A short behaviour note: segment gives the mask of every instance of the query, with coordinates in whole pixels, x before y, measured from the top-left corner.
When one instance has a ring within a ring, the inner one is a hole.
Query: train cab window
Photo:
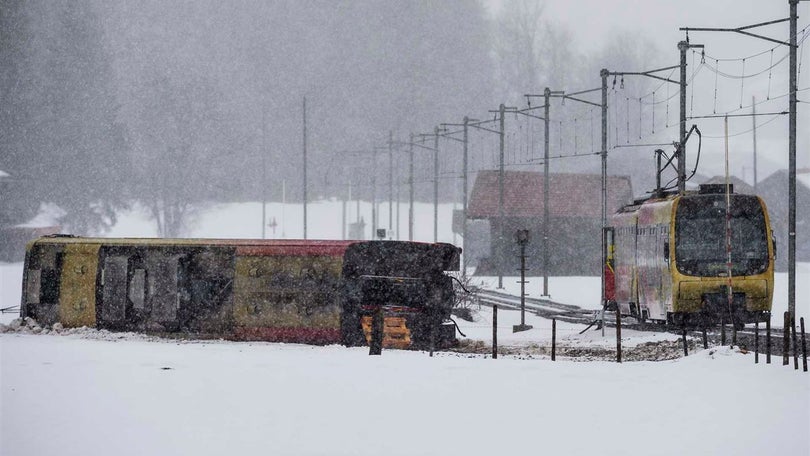
[[[694,198],[683,198],[678,207],[676,215],[676,258],[679,270],[690,275],[713,276],[725,271],[727,258],[726,235],[726,213],[724,195],[702,195]],[[744,275],[760,273],[767,269],[768,253],[764,214],[758,198],[747,195],[732,195],[729,216],[731,236],[732,275]]]
[[[52,304],[58,302],[59,294],[59,287],[60,283],[59,278],[59,270],[49,268],[41,270],[40,291],[40,303]]]
[[[132,301],[133,309],[143,310],[145,305],[146,279],[146,271],[143,269],[135,269],[133,272],[129,282],[128,293],[128,298],[131,303]]]

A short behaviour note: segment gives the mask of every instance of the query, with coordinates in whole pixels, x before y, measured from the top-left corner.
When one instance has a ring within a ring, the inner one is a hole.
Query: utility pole
[[[679,98],[680,98],[679,119],[679,139],[677,155],[677,173],[678,191],[681,195],[685,192],[686,176],[686,143],[687,139],[686,124],[686,94],[687,84],[686,80],[687,68],[687,63],[686,54],[687,50],[694,48],[703,48],[703,45],[694,45],[689,43],[687,34],[687,40],[678,42],[678,47],[680,54],[680,61],[679,65],[680,71],[679,85],[680,89]]]
[[[307,203],[308,199],[307,192],[307,127],[306,104],[306,97],[303,97],[303,238],[307,240]]]
[[[389,185],[389,222],[388,226],[389,234],[389,239],[391,238],[393,231],[393,154],[392,150],[393,144],[393,134],[391,130],[389,130],[388,150],[389,158],[389,171],[388,175]]]
[[[550,103],[551,91],[547,86],[544,91],[544,173],[544,180],[543,223],[543,296],[549,297],[548,288],[548,234],[549,212],[549,192],[550,188],[549,181],[549,162],[550,136]]]
[[[266,239],[266,227],[267,223],[266,214],[266,155],[267,151],[266,132],[266,107],[262,103],[262,146],[260,152],[262,159],[262,178],[261,182],[262,208],[262,226],[261,230],[262,234],[262,239]]]
[[[498,263],[497,267],[498,271],[498,288],[503,289],[503,283],[504,251],[505,250],[504,233],[504,226],[505,222],[504,211],[504,155],[505,127],[504,123],[505,111],[505,106],[502,102],[499,107],[499,122],[500,126],[499,139],[499,231],[497,245],[498,254],[497,259]]]
[[[411,132],[409,139],[409,222],[408,237],[409,241],[413,241],[414,221],[414,134]]]
[[[462,280],[466,278],[467,237],[467,223],[468,177],[468,137],[469,117],[466,115],[463,119],[463,167],[462,171],[463,189],[463,201],[462,210],[463,214],[462,227]]]
[[[680,91],[679,96],[680,100],[679,117],[679,144],[677,158],[677,176],[678,190],[679,194],[683,195],[685,191],[686,171],[686,143],[686,71],[687,67],[686,58],[686,52],[689,48],[689,41],[682,41],[678,43],[678,47],[680,54]]]
[[[544,187],[543,242],[543,258],[542,262],[543,274],[543,291],[542,296],[549,297],[548,286],[548,270],[549,258],[548,237],[549,239],[548,229],[550,216],[549,212],[550,184],[550,175],[549,171],[550,163],[550,98],[555,97],[559,97],[594,106],[601,107],[602,105],[577,97],[580,95],[600,90],[600,88],[579,91],[568,94],[564,91],[553,91],[546,87],[543,95],[544,101],[544,105],[539,107],[545,108],[543,117],[534,116],[521,111],[516,112],[527,116],[537,118],[544,121]],[[527,99],[533,97],[538,97],[542,95],[526,94]]]
[[[372,146],[371,154],[372,152],[372,168],[371,172],[372,178],[372,199],[371,203],[372,209],[372,223],[371,238],[372,240],[376,239],[377,221],[376,189],[376,178],[377,164],[376,159],[377,157],[376,148]]]
[[[788,311],[790,315],[791,332],[795,355],[796,352],[795,305],[795,294],[796,276],[795,267],[796,257],[795,253],[796,245],[796,142],[797,126],[796,122],[797,112],[797,20],[797,10],[798,0],[789,0],[790,10],[790,22],[789,31],[790,35],[789,48],[790,57],[789,68],[789,187],[788,260],[789,267],[788,288]],[[799,364],[796,360],[796,369]]]
[[[342,205],[342,235],[341,239],[346,240],[347,215],[347,204],[351,199],[351,193],[352,185],[350,180],[348,186],[348,193],[347,198],[344,199]]]
[[[466,253],[467,227],[467,210],[468,188],[468,154],[469,126],[479,128],[478,123],[470,124],[470,117],[464,116],[462,124],[446,123],[440,124],[444,130],[448,126],[460,126],[464,128],[462,130],[463,136],[461,140],[454,137],[449,133],[444,137],[461,142],[463,147],[462,174],[462,185],[463,189],[462,196],[462,213],[463,217],[462,224],[462,249],[461,262],[462,278],[466,278]],[[455,232],[454,234],[454,244],[455,242]]]
[[[605,264],[607,260],[606,255],[606,240],[604,235],[604,231],[606,226],[607,206],[607,138],[608,118],[607,89],[607,79],[610,72],[606,69],[601,69],[600,74],[602,81],[602,88],[601,92],[602,96],[601,111],[602,128],[601,135],[601,172],[602,194],[602,220],[601,226],[602,230],[601,239],[601,248],[602,252],[601,257],[600,271],[601,279],[601,294],[602,312],[601,316],[602,324],[602,336],[604,336],[604,329],[605,325],[604,316],[606,304],[605,300],[606,294],[606,289]],[[619,320],[619,313],[617,310],[617,320]]]
[[[433,238],[433,243],[437,242],[438,226],[438,186],[439,182],[438,177],[438,169],[439,165],[438,160],[438,151],[439,129],[437,125],[434,129],[434,147],[433,151],[434,171],[434,215]]]

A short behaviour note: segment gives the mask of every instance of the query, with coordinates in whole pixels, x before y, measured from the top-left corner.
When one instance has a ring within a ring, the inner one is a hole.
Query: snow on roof
[[[7,173],[1,170],[0,171],[0,178],[8,177],[11,176]]]

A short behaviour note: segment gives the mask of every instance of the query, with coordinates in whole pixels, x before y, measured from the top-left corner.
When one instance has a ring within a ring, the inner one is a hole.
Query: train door
[[[610,309],[616,302],[616,291],[614,262],[615,242],[615,232],[613,227],[605,227],[603,230],[603,246],[604,250],[603,255],[603,306]]]
[[[180,260],[182,255],[172,252],[165,252],[159,249],[147,252],[145,260],[146,276],[148,319],[152,326],[158,325],[163,327],[154,329],[174,330],[179,329],[178,313],[181,306],[180,285]]]
[[[65,244],[61,278],[59,289],[59,318],[62,324],[67,327],[94,326],[96,322],[96,288],[98,268],[98,254],[100,246],[96,244]]]
[[[127,306],[128,302],[127,283],[129,256],[122,255],[104,257],[102,265],[102,286],[99,319],[99,323],[116,325],[125,323],[127,315]]]

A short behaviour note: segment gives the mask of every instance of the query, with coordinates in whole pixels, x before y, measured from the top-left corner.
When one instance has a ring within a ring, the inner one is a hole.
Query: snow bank
[[[382,357],[368,357],[365,349],[253,343],[206,343],[184,344],[130,340],[123,343],[50,336],[2,335],[0,341],[2,352],[2,454],[67,456],[169,454],[393,455],[583,454],[621,455],[808,454],[808,377],[778,365],[753,365],[752,356],[725,349],[710,350],[682,360],[657,363],[574,363],[484,358],[441,353],[432,358],[421,352],[385,351]]]

